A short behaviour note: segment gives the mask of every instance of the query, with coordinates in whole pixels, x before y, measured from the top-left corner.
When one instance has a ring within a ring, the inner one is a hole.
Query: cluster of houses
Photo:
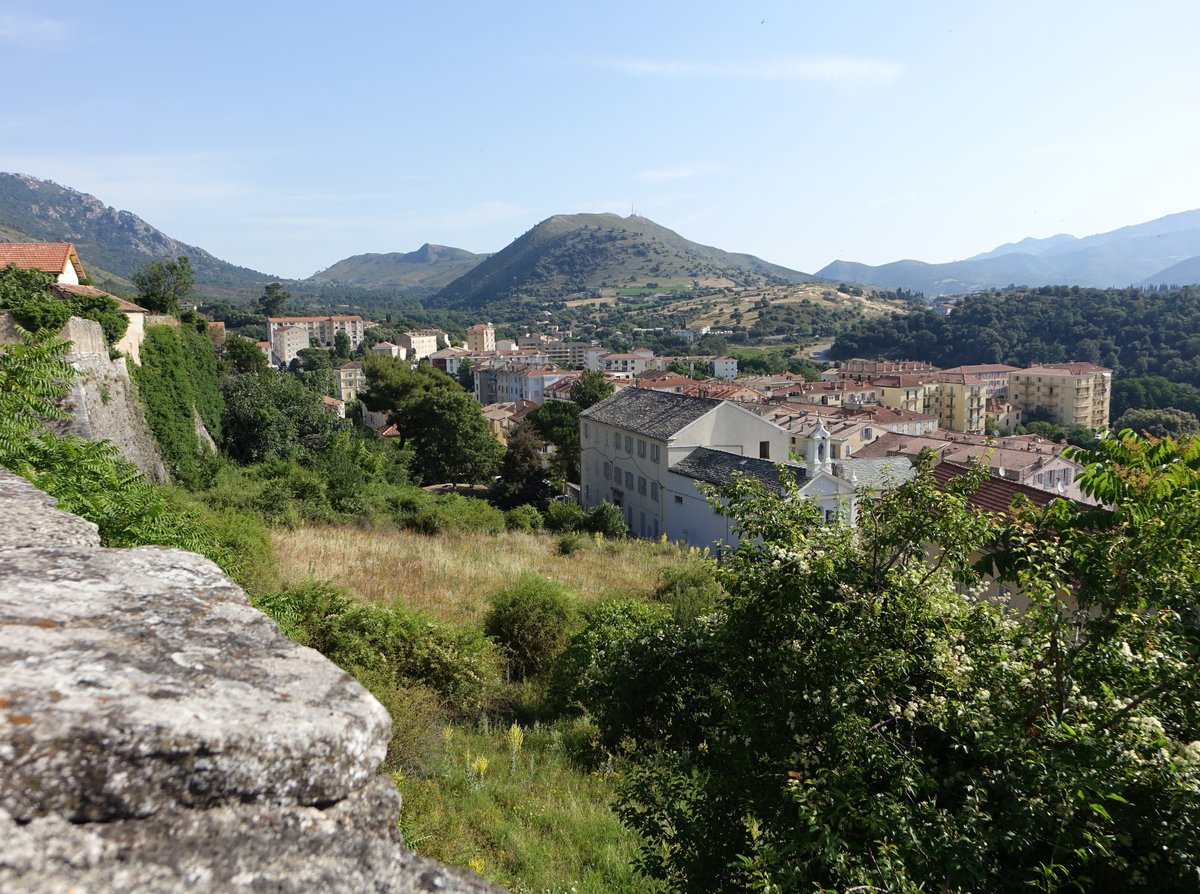
[[[922,361],[848,361],[812,382],[791,373],[737,377],[737,360],[727,357],[659,357],[645,348],[617,354],[592,343],[571,341],[569,333],[498,339],[490,322],[469,326],[465,346],[453,346],[445,332],[420,329],[370,346],[371,351],[415,362],[426,361],[454,376],[468,363],[485,419],[500,440],[533,409],[549,400],[569,400],[571,387],[584,370],[599,371],[614,386],[614,395],[580,413],[581,477],[575,496],[586,509],[607,501],[621,508],[631,534],[704,546],[737,542],[728,520],[711,507],[704,490],[745,474],[780,492],[782,469],[795,478],[802,496],[815,502],[827,518],[854,519],[856,493],[895,485],[912,474],[912,460],[926,451],[936,455],[938,479],[948,481],[972,464],[986,463],[992,477],[975,498],[982,507],[1005,509],[1019,492],[1041,505],[1058,496],[1083,501],[1078,482],[1081,466],[1062,455],[1062,446],[1034,435],[1002,435],[1035,411],[1058,425],[1103,430],[1109,423],[1111,370],[1089,363],[1051,363],[1022,368],[986,363],[940,370]],[[313,343],[333,348],[340,332],[358,350],[371,323],[356,314],[268,318],[268,338],[258,343],[272,362],[283,367]],[[12,264],[53,274],[52,292],[60,296],[107,294],[91,286],[71,243],[0,243],[0,267]],[[337,414],[367,386],[361,360],[335,367],[341,398],[326,398],[326,406]],[[136,364],[149,312],[110,294],[130,322],[118,347]],[[366,412],[364,422],[389,435],[384,417]],[[686,376],[702,362],[712,377]]]

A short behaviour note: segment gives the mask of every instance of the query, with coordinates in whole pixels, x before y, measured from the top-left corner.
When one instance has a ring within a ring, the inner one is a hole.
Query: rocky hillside
[[[428,302],[431,307],[473,308],[496,302],[523,299],[560,300],[653,283],[655,288],[689,290],[695,285],[747,285],[810,282],[814,277],[755,258],[694,243],[646,218],[634,215],[626,218],[613,214],[575,214],[550,217],[450,284]]]
[[[434,292],[444,287],[475,267],[489,256],[477,254],[462,249],[426,243],[414,252],[369,253],[353,256],[340,261],[306,279],[306,283],[332,284],[362,287]]]
[[[88,272],[97,267],[126,281],[149,260],[189,255],[198,285],[231,288],[258,289],[273,278],[266,274],[223,261],[201,248],[175,240],[132,213],[115,209],[94,196],[23,174],[0,173],[0,228],[0,239],[13,239],[6,232],[15,232],[35,241],[67,241],[74,242]]]

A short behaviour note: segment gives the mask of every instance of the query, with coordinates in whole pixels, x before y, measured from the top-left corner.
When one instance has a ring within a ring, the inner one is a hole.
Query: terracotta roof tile
[[[0,243],[0,268],[12,264],[25,269],[37,269],[57,275],[62,273],[68,259],[72,261],[78,275],[82,278],[85,274],[81,263],[72,243]]]

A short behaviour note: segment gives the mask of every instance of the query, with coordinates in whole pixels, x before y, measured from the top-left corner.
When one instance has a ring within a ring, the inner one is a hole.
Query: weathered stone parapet
[[[469,873],[439,867],[406,851],[396,828],[400,797],[389,779],[376,775],[390,736],[389,715],[357,682],[314,651],[291,642],[212,562],[191,553],[156,547],[120,550],[98,548],[93,525],[54,509],[51,500],[21,479],[0,470],[0,653],[0,841],[0,890],[65,891],[496,891]]]

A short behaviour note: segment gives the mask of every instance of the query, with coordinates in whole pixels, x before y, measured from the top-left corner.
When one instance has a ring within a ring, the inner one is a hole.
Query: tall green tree
[[[580,473],[579,406],[571,401],[552,400],[544,403],[528,414],[527,418],[536,428],[541,437],[556,448],[550,458],[552,476],[560,482],[580,483]]]
[[[547,444],[532,421],[525,419],[516,425],[509,434],[505,451],[499,470],[499,477],[492,489],[493,499],[500,508],[509,509],[522,504],[544,507],[551,495],[546,480],[546,471],[542,452]]]
[[[611,395],[615,389],[611,382],[606,381],[602,372],[591,370],[582,372],[572,385],[569,393],[571,400],[577,404],[581,410],[586,409]]]
[[[290,293],[278,281],[266,285],[258,303],[259,309],[263,316],[270,317],[279,317],[291,299]]]
[[[147,309],[158,313],[179,315],[181,301],[190,298],[194,290],[194,273],[187,255],[183,255],[171,261],[152,260],[132,276],[132,280],[137,291],[138,303]]]

